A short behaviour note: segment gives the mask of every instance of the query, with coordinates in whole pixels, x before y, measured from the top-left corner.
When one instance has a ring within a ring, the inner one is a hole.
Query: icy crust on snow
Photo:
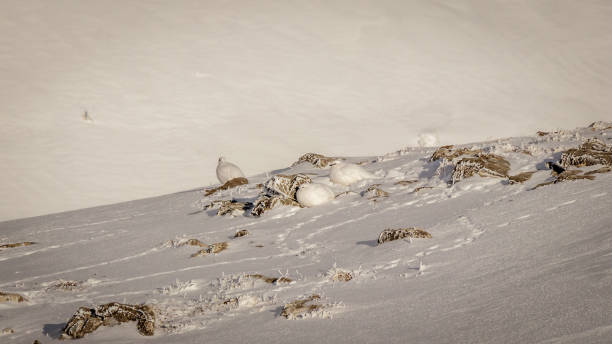
[[[409,341],[429,343],[460,342],[502,343],[555,341],[563,337],[567,343],[606,343],[612,332],[607,314],[612,304],[612,286],[606,275],[609,269],[612,178],[609,165],[585,166],[556,174],[547,163],[559,162],[563,153],[595,140],[610,146],[609,130],[582,129],[455,146],[444,153],[449,159],[456,148],[464,153],[444,162],[444,158],[429,161],[436,148],[410,148],[379,157],[345,158],[348,163],[368,162],[361,166],[378,178],[375,185],[363,180],[348,187],[334,186],[341,195],[320,208],[279,207],[261,217],[254,217],[244,208],[264,195],[294,202],[295,191],[308,182],[329,184],[330,168],[321,169],[305,164],[284,170],[282,175],[249,177],[250,184],[216,193],[215,197],[233,196],[232,200],[201,199],[201,190],[71,213],[0,223],[0,243],[37,242],[33,245],[0,249],[0,292],[22,296],[26,302],[1,302],[0,328],[14,329],[1,338],[18,343],[46,342],[58,338],[69,322],[75,336],[104,323],[95,308],[115,302],[134,306],[148,304],[155,315],[155,336],[143,338],[131,322],[85,335],[85,341],[95,343],[118,341],[168,343],[209,342],[242,343],[246,332],[253,343],[265,343],[281,331],[297,342],[376,342],[385,332],[385,342],[402,343]],[[510,184],[511,177],[482,178],[478,171],[454,184],[448,183],[459,160],[492,155],[505,159],[503,173],[512,176],[530,175]],[[240,216],[214,216],[225,205]],[[213,207],[193,212],[199,202]],[[203,249],[203,256],[189,257]],[[550,314],[566,314],[551,319]]]

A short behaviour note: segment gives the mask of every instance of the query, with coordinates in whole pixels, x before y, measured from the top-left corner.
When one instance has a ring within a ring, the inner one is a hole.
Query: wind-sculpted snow
[[[612,306],[612,285],[609,279],[612,212],[612,174],[608,165],[556,168],[563,153],[597,139],[609,147],[612,130],[587,128],[522,137],[446,147],[445,158],[429,160],[437,149],[408,147],[379,157],[346,157],[344,162],[361,165],[377,182],[362,180],[347,186],[330,183],[330,170],[301,163],[278,174],[249,176],[249,183],[204,197],[200,189],[150,199],[30,219],[0,223],[0,244],[37,242],[0,250],[0,299],[0,328],[12,328],[0,341],[31,344],[35,340],[51,343],[66,331],[89,343],[189,343],[193,342],[266,343],[279,338],[296,342],[377,342],[400,343],[549,343],[606,343],[612,333],[608,313]],[[106,319],[109,326],[119,321],[99,307],[118,302],[130,306],[149,305],[155,316],[155,335],[143,338],[131,320],[119,326],[99,328]],[[316,207],[266,206],[262,217],[250,214],[252,204],[265,200],[295,205],[296,191],[312,182],[328,186],[338,197]],[[459,161],[494,155],[504,176],[482,177],[486,162],[478,162],[473,174],[452,185],[448,183]],[[216,216],[222,208],[227,210],[226,216]],[[456,149],[464,153],[452,158]]]

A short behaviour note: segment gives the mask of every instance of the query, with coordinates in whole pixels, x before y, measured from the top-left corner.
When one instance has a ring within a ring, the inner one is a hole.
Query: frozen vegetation
[[[587,128],[534,133],[528,136],[442,147],[409,147],[379,156],[333,158],[363,169],[372,179],[358,180],[347,186],[332,183],[326,158],[314,153],[274,173],[248,176],[248,183],[196,189],[148,199],[0,223],[0,343],[57,342],[60,337],[74,337],[83,343],[357,343],[609,343],[612,336],[612,222],[611,123],[599,122]],[[315,186],[316,203],[301,208],[299,190]]]

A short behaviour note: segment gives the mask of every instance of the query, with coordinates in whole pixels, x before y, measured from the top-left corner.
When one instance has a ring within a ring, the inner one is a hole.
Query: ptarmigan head
[[[222,163],[226,161],[226,158],[224,156],[220,156],[218,160],[218,163]]]

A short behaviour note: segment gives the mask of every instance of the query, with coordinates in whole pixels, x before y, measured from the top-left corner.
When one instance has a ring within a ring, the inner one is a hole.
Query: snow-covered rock
[[[377,177],[360,166],[352,163],[338,162],[332,166],[330,173],[330,179],[333,183],[347,186],[356,182],[366,179],[373,179]]]
[[[243,178],[245,177],[243,173],[239,167],[231,162],[227,162],[224,157],[219,157],[218,164],[216,170],[216,174],[219,181],[223,184],[230,180],[237,178]]]
[[[320,205],[328,202],[334,199],[334,192],[327,186],[323,184],[315,183],[311,183],[302,185],[298,190],[296,195],[298,201],[302,206],[307,207],[312,207]]]

